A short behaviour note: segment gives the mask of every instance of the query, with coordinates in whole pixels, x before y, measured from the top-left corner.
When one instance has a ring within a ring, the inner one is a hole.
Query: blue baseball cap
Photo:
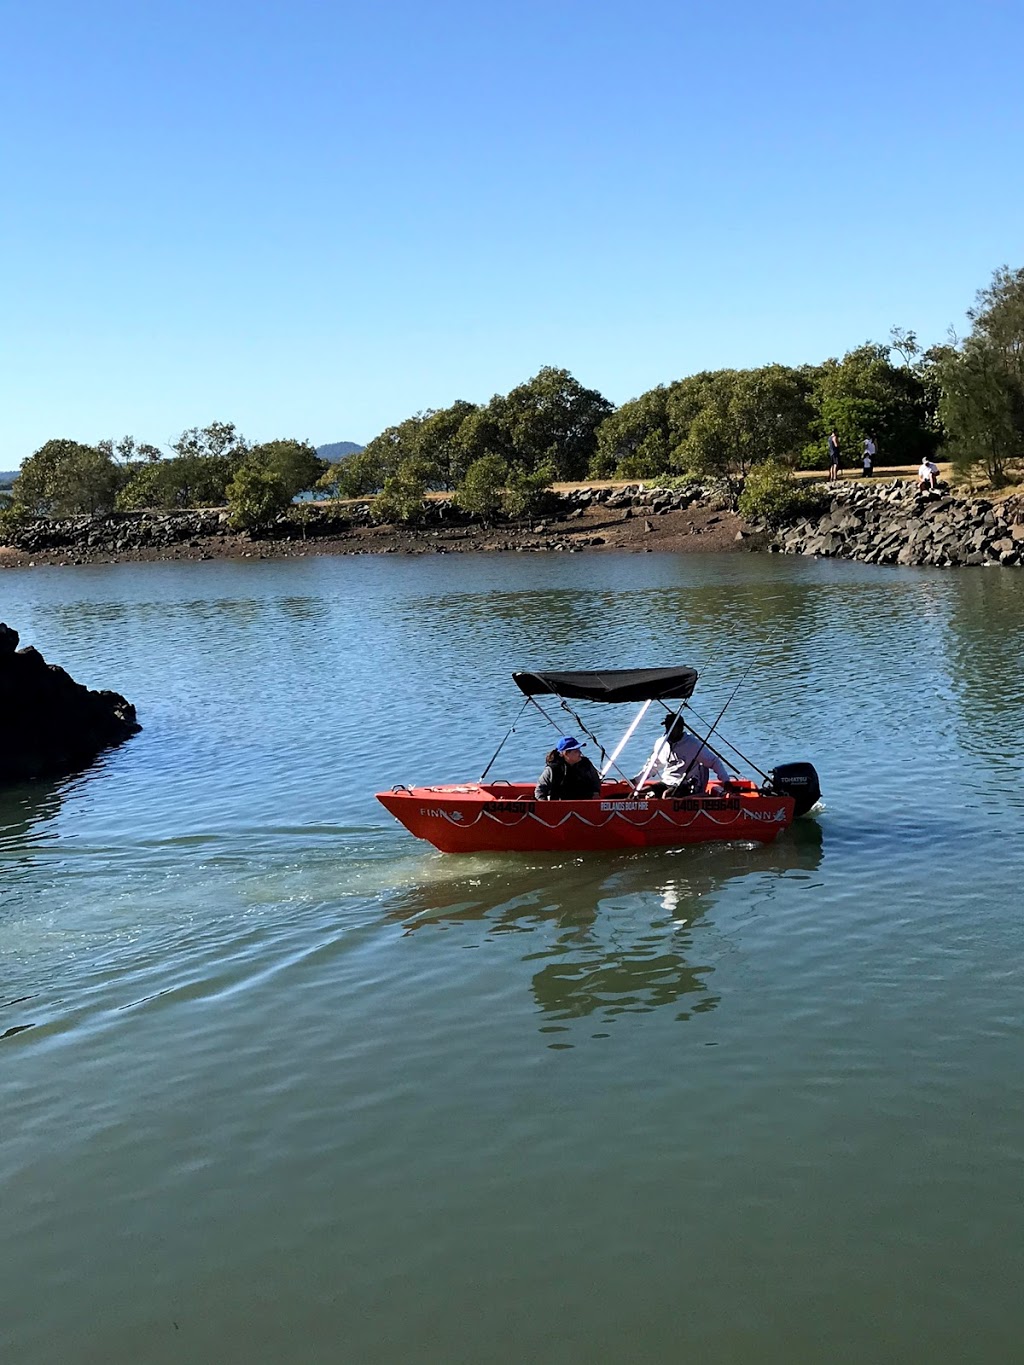
[[[582,747],[579,741],[573,736],[561,738],[556,746],[556,751],[562,753],[571,750],[576,750]]]

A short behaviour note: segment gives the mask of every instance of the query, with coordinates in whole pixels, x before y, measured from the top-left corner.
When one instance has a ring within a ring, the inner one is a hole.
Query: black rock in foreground
[[[0,784],[65,775],[90,764],[103,749],[122,741],[140,730],[134,707],[123,696],[110,691],[92,691],[75,681],[60,667],[48,664],[35,648],[18,649],[19,633],[0,622]]]

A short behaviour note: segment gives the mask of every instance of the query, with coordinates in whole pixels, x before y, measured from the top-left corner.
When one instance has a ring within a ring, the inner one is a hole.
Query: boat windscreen
[[[691,696],[698,678],[697,670],[689,668],[670,668],[631,670],[625,669],[572,672],[514,672],[512,676],[518,688],[528,697],[543,694],[606,703],[626,703],[650,700],[687,699]]]

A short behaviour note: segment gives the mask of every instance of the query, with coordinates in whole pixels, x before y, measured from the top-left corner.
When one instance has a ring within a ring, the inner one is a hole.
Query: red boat
[[[533,783],[484,780],[517,722],[511,727],[481,778],[474,782],[395,788],[376,797],[413,835],[427,841],[443,852],[521,851],[596,851],[728,841],[770,842],[821,797],[817,773],[810,763],[790,763],[761,774],[761,785],[736,773],[727,781],[709,780],[699,792],[687,781],[657,797],[644,786],[651,764],[638,780],[608,775],[652,703],[661,703],[666,716],[679,716],[692,694],[699,674],[691,668],[512,674],[525,699],[523,710],[533,704],[557,731],[562,729],[536,702],[537,695],[557,696],[576,724],[595,743],[602,756],[600,795],[586,800],[537,800]],[[572,699],[603,703],[642,702],[641,709],[610,756],[568,702]],[[716,735],[717,721],[701,738],[700,749],[709,749],[732,773],[737,770],[720,748],[736,749]]]

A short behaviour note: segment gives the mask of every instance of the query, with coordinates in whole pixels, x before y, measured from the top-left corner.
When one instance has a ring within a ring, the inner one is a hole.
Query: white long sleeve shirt
[[[649,779],[672,785],[678,784],[687,776],[693,780],[697,792],[705,790],[711,772],[723,782],[730,780],[730,775],[722,760],[706,746],[702,746],[700,738],[688,731],[671,745],[665,737],[656,742],[652,756],[654,762]]]

